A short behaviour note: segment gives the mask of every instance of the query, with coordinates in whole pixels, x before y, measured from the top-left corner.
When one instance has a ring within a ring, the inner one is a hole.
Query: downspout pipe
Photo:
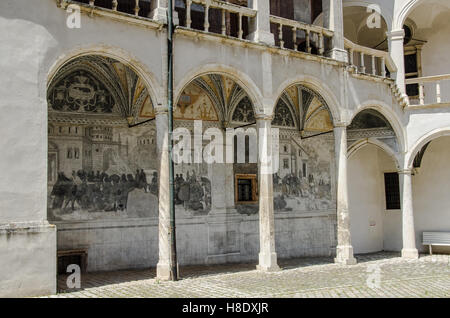
[[[173,157],[173,83],[173,36],[174,32],[173,17],[173,0],[168,0],[167,20],[168,22],[167,42],[168,48],[167,52],[168,70],[167,97],[168,95],[168,134],[169,142],[168,140],[169,162],[169,178],[170,222],[171,244],[171,253],[170,257],[171,261],[170,275],[173,282],[178,280],[177,258],[176,243],[175,207],[174,200],[174,164],[172,159]]]

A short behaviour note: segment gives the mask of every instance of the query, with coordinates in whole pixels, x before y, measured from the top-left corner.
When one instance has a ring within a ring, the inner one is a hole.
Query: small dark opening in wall
[[[58,274],[67,274],[67,269],[69,265],[74,264],[78,265],[81,268],[83,268],[82,263],[82,256],[80,255],[68,255],[64,256],[59,256],[58,259]]]
[[[400,196],[399,177],[398,173],[394,172],[394,173],[384,173],[385,185],[386,205],[386,209],[389,210],[397,210],[401,209],[400,200]]]

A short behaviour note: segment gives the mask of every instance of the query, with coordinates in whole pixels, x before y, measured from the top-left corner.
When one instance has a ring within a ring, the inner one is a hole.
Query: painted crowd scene
[[[53,187],[51,194],[54,198],[51,208],[62,210],[68,213],[75,210],[75,208],[85,210],[89,212],[97,212],[102,211],[106,212],[119,211],[125,211],[127,207],[129,193],[136,189],[144,190],[145,194],[149,192],[156,196],[158,195],[158,181],[157,172],[154,172],[151,183],[148,183],[146,174],[143,169],[136,171],[136,175],[128,174],[122,174],[121,176],[116,174],[110,175],[104,172],[87,172],[81,169],[77,172],[73,171],[72,176],[70,177],[65,176],[64,172],[59,172],[55,185]]]

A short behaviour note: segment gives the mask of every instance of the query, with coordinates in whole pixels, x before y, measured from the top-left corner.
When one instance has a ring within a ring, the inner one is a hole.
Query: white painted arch
[[[450,136],[450,127],[445,127],[443,128],[439,128],[431,131],[423,135],[419,138],[411,149],[408,153],[406,157],[407,168],[412,170],[413,166],[414,160],[419,151],[429,142],[430,142],[440,137],[449,136]]]
[[[400,120],[395,112],[391,110],[390,106],[383,102],[378,100],[368,100],[359,105],[354,111],[349,122],[349,125],[356,116],[356,115],[365,110],[370,109],[374,110],[378,112],[385,117],[392,127],[396,135],[399,146],[399,152],[402,153],[406,152],[406,135],[405,130],[403,125],[402,125]]]
[[[397,11],[398,13],[394,16],[392,28],[394,30],[399,30],[403,29],[403,26],[410,13],[419,5],[426,2],[428,0],[409,0]]]
[[[348,148],[347,156],[349,160],[352,156],[353,156],[361,149],[369,145],[372,145],[377,147],[383,150],[387,154],[391,157],[391,159],[395,162],[397,169],[400,169],[401,165],[401,158],[399,158],[399,154],[394,152],[394,151],[385,144],[375,138],[366,138],[357,141]]]

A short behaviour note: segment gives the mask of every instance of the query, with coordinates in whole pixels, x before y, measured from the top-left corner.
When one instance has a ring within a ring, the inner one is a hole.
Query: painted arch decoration
[[[75,222],[107,219],[146,218],[158,216],[158,164],[155,125],[154,121],[132,128],[127,125],[131,122],[136,123],[155,117],[152,101],[146,84],[129,66],[110,58],[96,55],[90,55],[77,58],[68,62],[59,69],[52,80],[47,90],[48,113],[48,218],[53,221]]]
[[[113,115],[125,118],[131,118],[135,120],[139,117],[148,118],[154,118],[153,104],[147,88],[143,80],[129,67],[113,59],[95,55],[90,55],[77,58],[67,63],[57,72],[48,89],[47,97],[50,113],[57,112],[72,113],[92,115]]]
[[[180,120],[198,120],[222,122],[253,122],[255,119],[254,107],[248,95],[242,87],[232,79],[226,75],[211,73],[196,78],[187,85],[180,97],[174,111],[174,118]]]
[[[314,91],[302,85],[293,85],[285,90],[280,97],[275,108],[272,125],[281,128],[296,128],[299,130],[314,133],[326,132],[333,129],[333,123],[331,113],[326,103],[321,96]]]

